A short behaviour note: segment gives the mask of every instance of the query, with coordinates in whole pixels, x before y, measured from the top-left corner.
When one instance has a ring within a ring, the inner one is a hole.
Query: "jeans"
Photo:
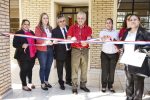
[[[42,84],[46,81],[48,81],[49,76],[51,67],[53,60],[53,48],[51,47],[47,47],[47,51],[38,51],[37,53],[37,57],[39,61],[40,67],[39,75],[40,75],[41,84]]]

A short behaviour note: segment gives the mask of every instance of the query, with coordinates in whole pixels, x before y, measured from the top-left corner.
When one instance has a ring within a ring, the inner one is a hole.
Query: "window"
[[[117,29],[119,30],[122,26],[122,24],[124,20],[125,15],[129,13],[136,14],[141,18],[141,23],[145,29],[146,28],[149,32],[150,30],[150,0],[118,0],[118,4],[117,15]]]

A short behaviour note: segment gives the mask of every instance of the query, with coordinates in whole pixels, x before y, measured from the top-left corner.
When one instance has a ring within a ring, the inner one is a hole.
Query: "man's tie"
[[[67,34],[65,33],[67,33],[64,27],[63,29],[65,37],[66,38],[67,38]],[[66,49],[69,50],[68,44],[66,44]]]
[[[66,38],[67,37],[66,33],[67,33],[64,27],[63,29],[65,37]]]

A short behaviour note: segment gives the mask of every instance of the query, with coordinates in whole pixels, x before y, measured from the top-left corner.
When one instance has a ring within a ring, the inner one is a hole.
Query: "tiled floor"
[[[66,85],[65,84],[66,88],[65,90],[60,90],[59,87],[57,80],[57,76],[56,69],[54,68],[51,69],[51,72],[49,80],[53,87],[47,91],[45,91],[41,90],[40,85],[39,74],[39,67],[37,64],[34,68],[33,73],[33,82],[36,86],[36,89],[35,89],[30,92],[23,91],[21,88],[20,80],[19,75],[19,69],[15,61],[12,61],[11,72],[12,70],[12,91],[2,99],[5,100],[125,100],[125,82],[126,78],[123,70],[116,70],[114,86],[116,93],[110,93],[109,91],[105,93],[102,93],[101,90],[100,73],[100,69],[89,69],[88,74],[88,81],[87,86],[91,91],[90,93],[86,93],[79,89],[78,90],[79,94],[77,95],[72,94],[70,86]],[[143,100],[150,100],[150,96],[147,95],[147,91],[150,90],[150,79],[146,78],[145,83],[145,88],[144,93]]]

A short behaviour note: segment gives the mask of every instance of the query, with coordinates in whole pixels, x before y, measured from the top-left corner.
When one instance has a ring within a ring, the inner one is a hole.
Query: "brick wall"
[[[51,18],[51,5],[50,7],[51,3],[51,0],[21,0],[21,9],[22,15],[21,13],[22,18],[21,16],[20,20],[26,18],[30,20],[31,24],[31,26],[30,24],[32,30],[34,31],[35,29],[35,25],[36,27],[39,21],[40,14],[44,12],[48,13],[49,17],[50,20]]]
[[[91,0],[91,14],[92,12],[91,19],[91,26],[93,30],[93,34],[94,32],[93,36],[94,38],[98,38],[100,30],[101,31],[104,27],[105,29],[105,20],[108,18],[114,18],[114,14],[113,16],[114,10],[114,0]],[[95,68],[99,68],[100,66],[100,57],[101,45],[99,44],[93,44],[95,45],[91,45],[90,48],[90,67]]]
[[[11,76],[10,71],[11,73],[10,68],[10,46],[9,41],[10,41],[9,37],[2,36],[1,34],[0,35],[0,96],[1,96],[11,88]],[[9,22],[9,0],[0,0],[0,33],[2,33],[3,32],[8,32],[10,31]]]
[[[13,33],[17,31],[19,28],[19,0],[10,0],[10,32],[14,32]]]

